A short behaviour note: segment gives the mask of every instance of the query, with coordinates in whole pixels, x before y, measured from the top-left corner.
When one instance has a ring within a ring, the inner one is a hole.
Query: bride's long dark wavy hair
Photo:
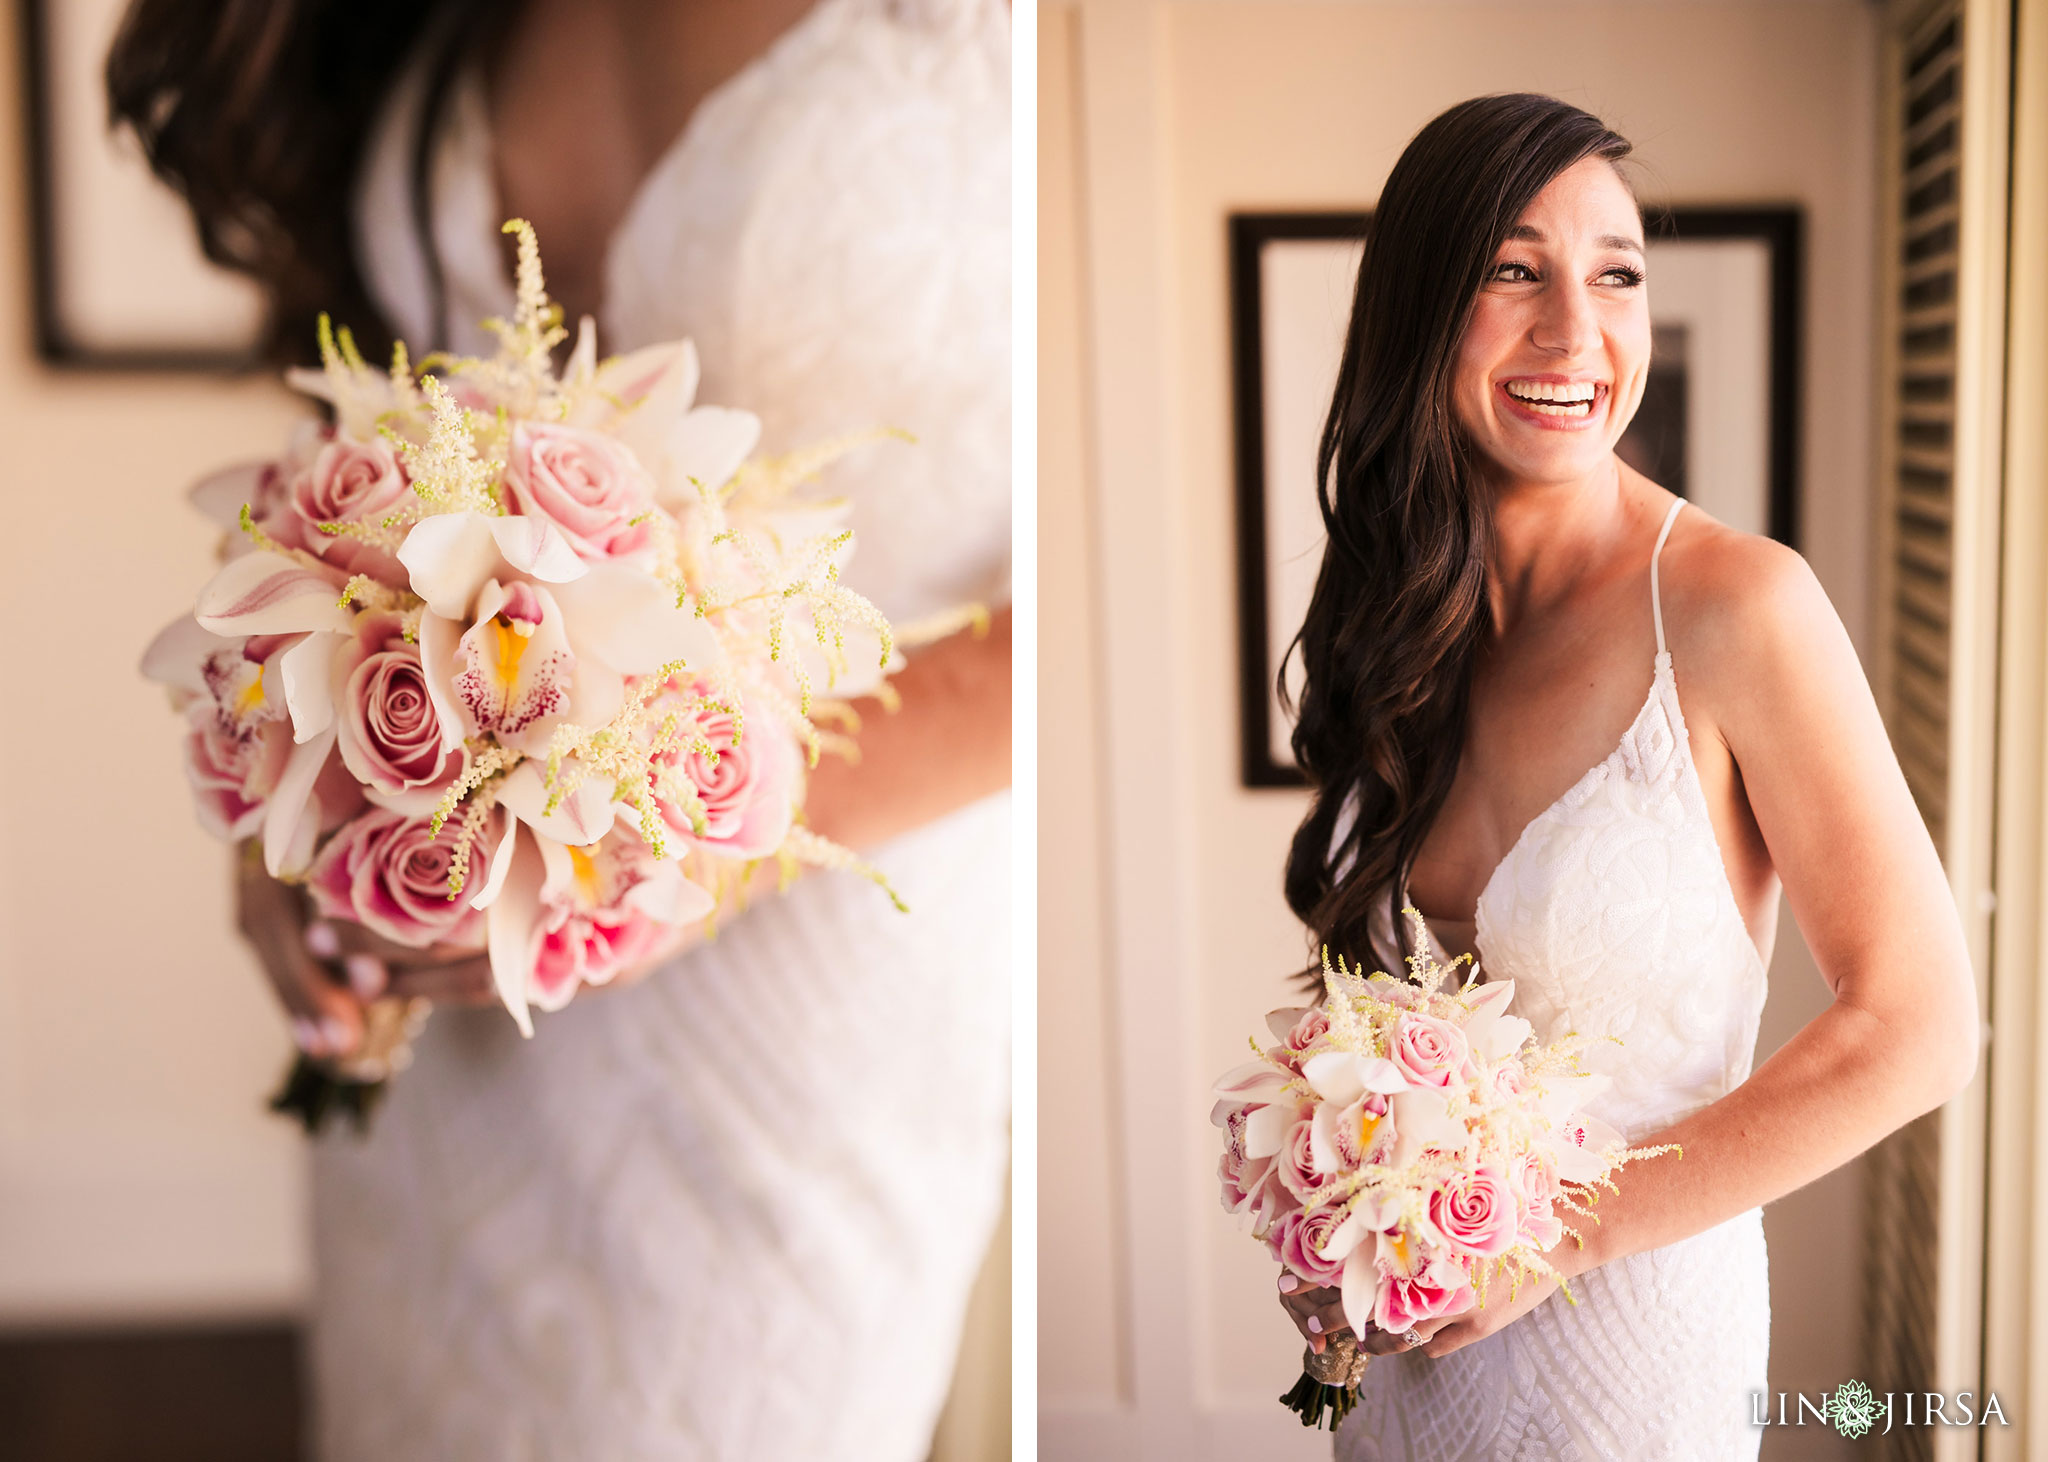
[[[1397,161],[1379,198],[1362,260],[1335,392],[1319,444],[1318,489],[1327,545],[1306,617],[1289,653],[1300,655],[1303,675],[1292,747],[1315,792],[1311,809],[1294,836],[1286,867],[1285,896],[1321,948],[1399,973],[1409,935],[1399,911],[1415,855],[1452,785],[1464,740],[1473,660],[1485,629],[1492,504],[1451,404],[1460,341],[1496,252],[1521,215],[1553,178],[1587,157],[1620,163],[1632,145],[1589,113],[1545,95],[1513,94],[1476,98],[1445,111],[1421,129]],[[1374,914],[1393,916],[1374,936]]]
[[[501,26],[518,5],[477,0],[134,0],[123,20],[105,66],[111,122],[131,127],[154,171],[184,195],[208,258],[256,278],[267,296],[266,345],[272,359],[299,363],[314,353],[316,316],[323,311],[350,325],[367,348],[388,349],[389,330],[370,297],[354,254],[350,212],[370,126],[399,69],[430,31],[449,42],[439,47],[428,89],[428,118],[413,160],[413,223],[425,235],[427,138],[461,50],[453,41],[475,38],[484,22]]]

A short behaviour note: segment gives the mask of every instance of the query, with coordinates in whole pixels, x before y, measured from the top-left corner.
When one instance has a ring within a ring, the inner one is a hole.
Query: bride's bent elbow
[[[1976,1076],[1984,1040],[1984,1031],[1973,1001],[1967,1010],[1953,1011],[1947,1019],[1921,1019],[1913,1028],[1913,1038],[1902,1053],[1907,1086],[1916,1093],[1915,1115],[1941,1107],[1964,1090]]]

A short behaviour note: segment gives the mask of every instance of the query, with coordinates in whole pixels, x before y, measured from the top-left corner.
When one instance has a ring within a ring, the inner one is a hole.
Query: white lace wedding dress
[[[1620,1035],[1625,1045],[1604,1048],[1613,1087],[1589,1109],[1640,1141],[1726,1094],[1749,1076],[1766,987],[1765,969],[1732,895],[1694,765],[1664,631],[1654,554],[1650,584],[1658,650],[1649,697],[1616,749],[1530,824],[1488,881],[1476,908],[1476,942],[1486,978],[1515,980],[1517,1008],[1547,1040],[1572,1030]],[[1558,1295],[1493,1335],[1437,1360],[1417,1351],[1373,1359],[1335,1447],[1339,1462],[1717,1462],[1756,1458],[1762,1432],[1751,1424],[1751,1392],[1765,1390],[1770,1312],[1761,1210],[1752,1210],[1689,1239],[1603,1265],[1573,1282],[1577,1307]],[[1665,519],[1658,554],[1682,506]]]
[[[873,852],[912,907],[905,917],[860,878],[811,876],[636,987],[579,1000],[523,1042],[501,1011],[438,1013],[365,1140],[339,1133],[317,1144],[313,1196],[319,1290],[311,1350],[320,1456],[332,1462],[674,1462],[681,1459],[921,1460],[949,1381],[969,1289],[997,1218],[1008,1143],[1008,797],[989,799]],[[600,344],[610,352],[687,334],[703,356],[702,400],[754,409],[772,451],[882,424],[909,429],[919,444],[875,447],[839,467],[826,486],[851,496],[860,543],[849,579],[903,620],[970,599],[1007,599],[1009,523],[1009,19],[1003,0],[824,0],[762,57],[706,100],[648,180],[611,245]],[[448,288],[451,346],[476,348],[475,321],[510,306],[481,94],[465,75],[432,150],[433,229]],[[377,297],[416,349],[433,334],[429,287],[406,196],[423,70],[415,65],[381,122],[361,186],[359,243]]]

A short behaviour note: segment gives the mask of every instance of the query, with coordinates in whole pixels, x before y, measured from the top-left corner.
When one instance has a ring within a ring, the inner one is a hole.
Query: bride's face
[[[1459,421],[1495,474],[1508,483],[1544,483],[1582,480],[1603,466],[1640,403],[1649,364],[1651,340],[1640,216],[1634,199],[1609,162],[1595,158],[1581,162],[1554,179],[1528,208],[1496,254],[1460,346],[1453,402]]]

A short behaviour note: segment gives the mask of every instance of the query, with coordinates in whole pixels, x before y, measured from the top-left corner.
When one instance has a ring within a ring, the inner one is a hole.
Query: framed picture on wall
[[[21,0],[23,93],[28,105],[27,168],[35,337],[39,356],[54,365],[118,369],[226,368],[253,363],[261,325],[261,301],[253,283],[206,261],[183,203],[152,175],[133,136],[108,129],[104,60],[128,0]]]
[[[1291,725],[1279,695],[1276,674],[1308,604],[1324,541],[1314,472],[1319,435],[1334,384],[1369,212],[1231,214],[1228,255],[1235,441],[1240,697],[1240,776],[1247,788],[1302,786],[1289,746]],[[1654,353],[1645,398],[1617,450],[1631,465],[1733,526],[1796,544],[1797,460],[1796,390],[1800,375],[1801,214],[1795,208],[1678,208],[1652,214],[1647,241]]]

